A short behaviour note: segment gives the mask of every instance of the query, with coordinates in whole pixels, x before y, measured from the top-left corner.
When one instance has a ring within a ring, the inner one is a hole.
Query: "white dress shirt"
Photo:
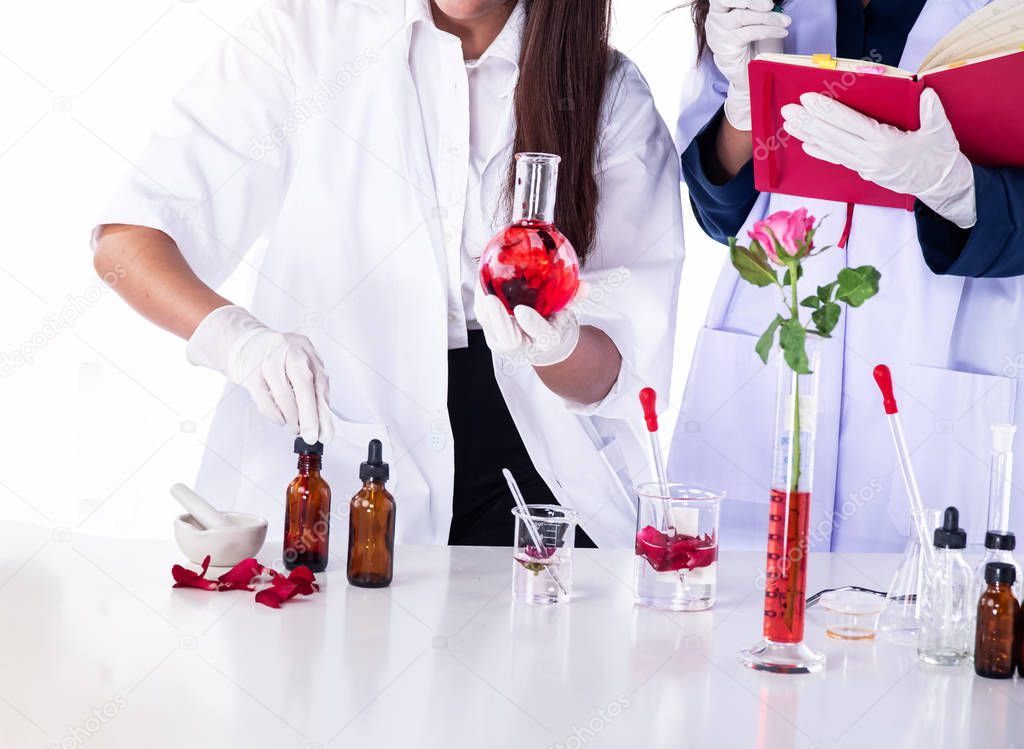
[[[480,256],[489,240],[506,223],[500,206],[485,206],[473,197],[479,195],[485,166],[501,150],[505,139],[498,129],[507,120],[517,79],[521,36],[525,18],[522,2],[518,2],[502,31],[478,60],[465,60],[460,39],[435,27],[427,0],[408,0],[410,31],[410,69],[416,87],[439,210],[448,265],[448,348],[459,348],[467,346],[467,329],[479,329],[472,309]]]

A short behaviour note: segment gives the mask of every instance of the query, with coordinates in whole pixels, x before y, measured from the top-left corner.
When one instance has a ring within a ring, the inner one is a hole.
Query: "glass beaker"
[[[676,611],[698,611],[711,608],[715,599],[717,565],[719,512],[722,495],[702,488],[678,484],[669,484],[663,487],[656,483],[646,483],[635,488],[638,503],[634,594],[636,602],[647,607]]]
[[[526,518],[518,507],[512,510],[516,523],[513,553],[513,597],[517,600],[532,604],[554,604],[567,602],[570,598],[572,586],[572,558],[578,514],[573,510],[557,505],[526,505],[530,517]]]
[[[926,537],[931,538],[933,530],[940,526],[942,521],[942,510],[927,508],[911,513],[911,524],[907,544],[901,561],[888,589],[885,606],[879,624],[879,630],[886,640],[899,644],[916,646],[921,621],[921,605],[926,577],[926,556],[914,524],[923,523]]]

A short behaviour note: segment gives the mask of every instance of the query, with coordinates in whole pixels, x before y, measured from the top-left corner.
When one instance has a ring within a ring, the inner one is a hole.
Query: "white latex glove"
[[[531,308],[524,305],[515,306],[514,315],[509,315],[502,302],[495,295],[490,295],[478,284],[474,304],[476,317],[484,332],[487,343],[492,352],[535,366],[548,366],[562,362],[572,354],[579,342],[579,308],[575,299],[569,306],[547,319]]]
[[[253,399],[260,413],[296,434],[309,444],[330,442],[334,434],[333,421],[328,405],[328,380],[323,363],[310,341],[305,336],[271,330],[241,307],[231,305],[216,309],[203,319],[189,340],[186,349],[186,356],[191,363],[218,371],[231,381],[244,387]]]
[[[958,142],[937,94],[932,89],[925,89],[921,97],[920,112],[921,126],[919,130],[909,132],[881,123],[822,94],[808,93],[801,97],[802,105],[790,104],[782,108],[786,131],[803,142],[804,151],[814,157],[853,169],[863,178],[899,193],[915,196],[935,212],[964,229],[974,226],[977,216],[974,174],[971,163],[960,150]]]
[[[787,37],[791,19],[786,14],[773,12],[774,0],[711,0],[705,28],[708,47],[712,51],[715,63],[730,84],[725,105],[725,114],[729,122],[738,130],[751,131],[751,108],[747,67],[754,55],[753,44],[766,39],[781,39]]]

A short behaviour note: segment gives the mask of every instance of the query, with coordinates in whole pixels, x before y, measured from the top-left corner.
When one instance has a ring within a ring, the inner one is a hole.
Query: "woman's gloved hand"
[[[920,105],[920,129],[908,132],[881,123],[822,94],[808,93],[801,96],[801,105],[792,104],[782,107],[786,131],[803,142],[804,151],[814,157],[853,169],[863,178],[895,192],[914,196],[938,214],[966,230],[978,222],[973,166],[962,152],[940,100],[932,89],[924,89]]]
[[[751,108],[747,67],[753,56],[753,44],[766,39],[781,39],[787,37],[791,18],[783,13],[773,12],[774,0],[710,0],[710,7],[705,27],[708,48],[712,51],[715,64],[730,83],[725,106],[725,115],[736,130],[751,131]]]
[[[580,332],[578,300],[582,298],[580,292],[586,293],[583,284],[571,304],[548,319],[529,307],[521,305],[515,307],[514,316],[509,314],[501,301],[478,286],[474,303],[476,317],[484,332],[488,346],[494,353],[523,359],[525,363],[534,366],[550,366],[566,360],[577,347]]]
[[[271,330],[241,307],[230,305],[216,309],[203,319],[188,341],[186,355],[190,363],[219,371],[230,381],[244,387],[253,399],[260,413],[296,434],[309,444],[330,442],[334,434],[333,420],[328,405],[328,378],[322,361],[309,339],[301,335]]]

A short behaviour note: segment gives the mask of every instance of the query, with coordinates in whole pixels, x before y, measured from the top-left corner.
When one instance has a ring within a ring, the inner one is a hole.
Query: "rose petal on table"
[[[304,595],[310,595],[320,589],[316,582],[314,573],[307,566],[301,565],[292,570],[287,579],[295,585],[297,594]]]
[[[194,571],[180,565],[173,565],[171,573],[175,583],[173,587],[178,588],[195,588],[207,590],[216,590],[219,583],[215,580],[207,580],[205,577],[210,564],[211,558],[208,554],[202,563],[201,572]]]
[[[264,567],[254,558],[247,558],[236,565],[218,578],[220,590],[255,590],[254,580],[264,574]]]
[[[276,609],[280,608],[285,599],[280,594],[274,587],[269,587],[258,592],[255,597],[255,601],[260,604]]]

